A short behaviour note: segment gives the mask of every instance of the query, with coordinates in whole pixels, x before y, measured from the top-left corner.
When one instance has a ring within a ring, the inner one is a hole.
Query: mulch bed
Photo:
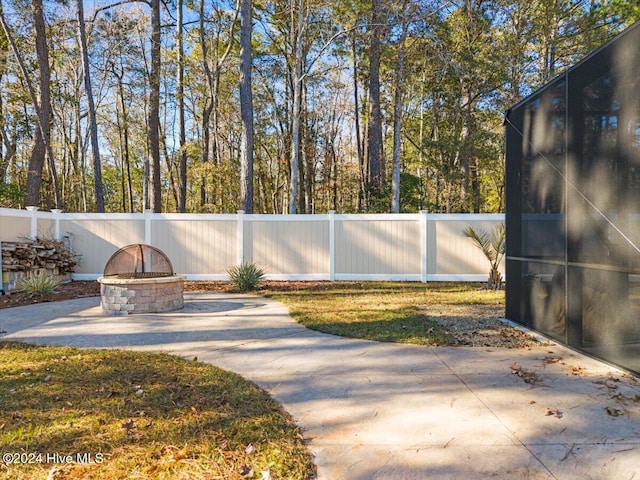
[[[100,296],[100,285],[95,281],[74,281],[59,286],[56,293],[42,297],[37,297],[31,298],[26,292],[13,291],[1,296],[0,297],[0,309],[46,302],[68,300],[78,298]]]
[[[100,284],[96,281],[74,281],[59,286],[56,293],[47,296],[30,298],[25,292],[12,291],[0,296],[0,309],[8,308],[39,303],[57,301],[96,296],[100,296]],[[184,292],[216,292],[227,293],[236,292],[235,288],[231,283],[222,281],[205,281],[191,282],[187,281],[184,287]],[[298,290],[302,288],[316,288],[331,287],[327,282],[285,282],[267,281],[261,283],[261,289],[282,292]]]

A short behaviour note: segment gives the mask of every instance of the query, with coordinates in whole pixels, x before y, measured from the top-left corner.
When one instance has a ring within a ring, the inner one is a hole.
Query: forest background
[[[398,212],[504,212],[504,111],[640,18],[637,0],[239,0],[234,4],[225,0],[65,1],[0,0],[0,206],[20,208],[29,205],[75,212],[196,212],[227,213],[242,209],[249,213]]]

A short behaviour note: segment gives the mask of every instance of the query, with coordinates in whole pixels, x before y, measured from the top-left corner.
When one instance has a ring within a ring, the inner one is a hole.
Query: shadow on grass
[[[370,320],[341,322],[324,322],[317,320],[309,320],[302,322],[308,328],[321,332],[345,337],[365,339],[376,341],[436,346],[450,344],[451,338],[444,327],[431,320],[427,316],[409,312],[403,315],[395,315],[383,320],[371,321]]]
[[[162,472],[169,476],[183,472],[238,479],[244,467],[270,471],[279,478],[312,478],[314,467],[295,423],[267,393],[238,375],[204,364],[165,354],[153,354],[111,350],[81,350],[63,347],[43,347],[14,342],[0,342],[0,402],[5,413],[0,431],[0,445],[9,446],[11,452],[42,454],[56,452],[61,455],[100,454],[104,461],[83,465],[73,462],[69,465],[59,465],[63,471],[55,478],[119,478],[133,471],[141,472],[141,478],[154,478]],[[0,478],[16,478],[27,475],[41,476],[50,462],[43,461],[30,464],[0,464]],[[282,460],[273,463],[274,456]]]
[[[484,284],[473,282],[436,282],[432,283],[412,282],[375,281],[357,282],[350,281],[292,282],[267,281],[260,287],[259,294],[266,296],[276,295],[281,292],[297,296],[302,296],[318,294],[343,295],[347,296],[361,294],[393,294],[402,293],[439,294],[461,294],[481,291]]]

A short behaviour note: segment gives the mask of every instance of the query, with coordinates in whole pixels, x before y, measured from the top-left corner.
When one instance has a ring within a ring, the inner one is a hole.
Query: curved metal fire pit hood
[[[162,251],[155,247],[144,244],[131,244],[120,249],[112,255],[106,264],[103,275],[107,278],[120,278],[124,279],[165,277],[174,275],[173,267],[169,259]]]

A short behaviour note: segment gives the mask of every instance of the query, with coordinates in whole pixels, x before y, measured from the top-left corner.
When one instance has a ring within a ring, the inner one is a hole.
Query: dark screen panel
[[[640,23],[636,25],[512,109],[510,116],[517,122],[519,136],[507,129],[507,314],[509,318],[535,329],[563,343],[640,374],[640,47]]]
[[[521,221],[522,235],[521,256],[540,259],[544,258],[557,260],[564,258],[564,228],[565,186],[564,178],[566,155],[566,81],[560,80],[524,105],[523,136],[523,154],[521,171],[522,181]]]
[[[575,160],[575,191],[571,192],[572,201],[570,205],[569,224],[569,234],[573,241],[569,254],[570,261],[588,264],[599,264],[627,269],[640,268],[640,240],[638,218],[639,203],[638,164],[640,160],[637,129],[640,122],[640,112],[633,87],[638,85],[638,81],[627,77],[620,77],[614,69],[584,81],[584,75],[578,78],[576,88],[582,83],[587,83],[581,88],[580,103],[573,113],[580,143]]]

